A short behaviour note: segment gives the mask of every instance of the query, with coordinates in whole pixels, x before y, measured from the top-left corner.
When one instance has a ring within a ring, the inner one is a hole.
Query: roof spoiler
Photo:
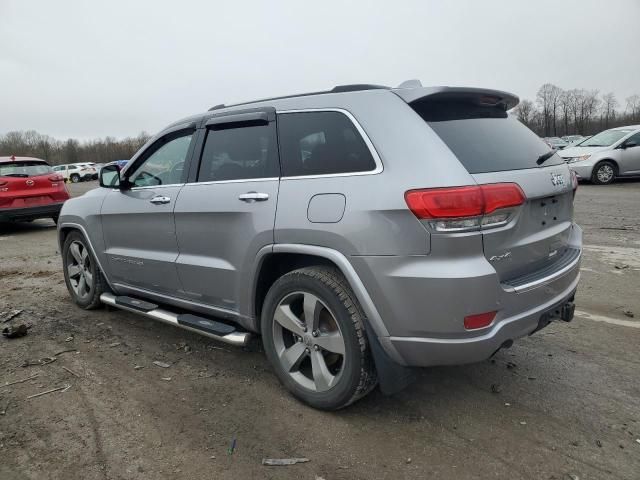
[[[496,90],[478,88],[456,87],[448,87],[444,86],[438,87],[406,88],[401,87],[391,90],[397,95],[409,104],[421,101],[456,100],[465,100],[479,105],[488,106],[498,106],[502,108],[506,111],[512,109],[520,102],[517,96],[507,92]]]

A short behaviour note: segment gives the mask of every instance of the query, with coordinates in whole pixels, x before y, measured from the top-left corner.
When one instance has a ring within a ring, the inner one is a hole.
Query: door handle
[[[166,204],[170,203],[171,199],[168,197],[159,195],[154,197],[150,200],[150,203],[157,205]]]
[[[246,192],[248,193],[241,194],[238,196],[239,200],[249,203],[255,202],[258,201],[264,201],[268,200],[269,196],[267,193],[251,192]]]

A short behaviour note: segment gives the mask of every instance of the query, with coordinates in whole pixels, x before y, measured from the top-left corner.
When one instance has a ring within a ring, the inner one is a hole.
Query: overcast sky
[[[640,92],[640,0],[541,0],[353,1],[167,1],[159,0],[59,1],[0,0],[0,132],[31,129],[59,138],[74,137],[84,139],[109,135],[120,137],[134,135],[143,130],[153,133],[180,117],[202,111],[216,104],[329,88],[337,84],[376,83],[395,86],[407,79],[419,78],[424,85],[452,85],[483,86],[507,90],[532,100],[541,83],[552,82],[564,88],[586,88],[615,93],[623,106],[625,97]]]

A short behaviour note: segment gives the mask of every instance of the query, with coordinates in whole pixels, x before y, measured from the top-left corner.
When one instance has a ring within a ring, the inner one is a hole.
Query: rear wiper
[[[543,163],[554,155],[556,154],[556,150],[552,150],[538,157],[537,162],[538,165],[544,164]]]
[[[12,173],[10,174],[6,174],[2,176],[13,177],[26,177],[30,176],[28,174]]]

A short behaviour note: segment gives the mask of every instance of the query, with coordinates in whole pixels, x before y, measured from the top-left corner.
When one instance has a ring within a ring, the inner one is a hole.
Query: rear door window
[[[229,126],[219,126],[207,130],[197,180],[199,182],[237,180],[279,177],[277,142],[273,122],[271,124],[257,125],[229,124]]]
[[[549,147],[532,131],[499,107],[476,105],[468,101],[441,100],[435,101],[417,101],[410,105],[435,132],[456,156],[468,171],[473,174],[500,171],[525,169],[538,167],[536,162],[539,157],[549,151]],[[557,165],[564,161],[556,155],[544,162],[543,166]]]
[[[367,145],[351,120],[341,112],[329,111],[313,112],[282,113],[278,115],[278,130],[282,175],[288,177],[312,175],[325,175],[371,171],[376,168],[376,164]]]

